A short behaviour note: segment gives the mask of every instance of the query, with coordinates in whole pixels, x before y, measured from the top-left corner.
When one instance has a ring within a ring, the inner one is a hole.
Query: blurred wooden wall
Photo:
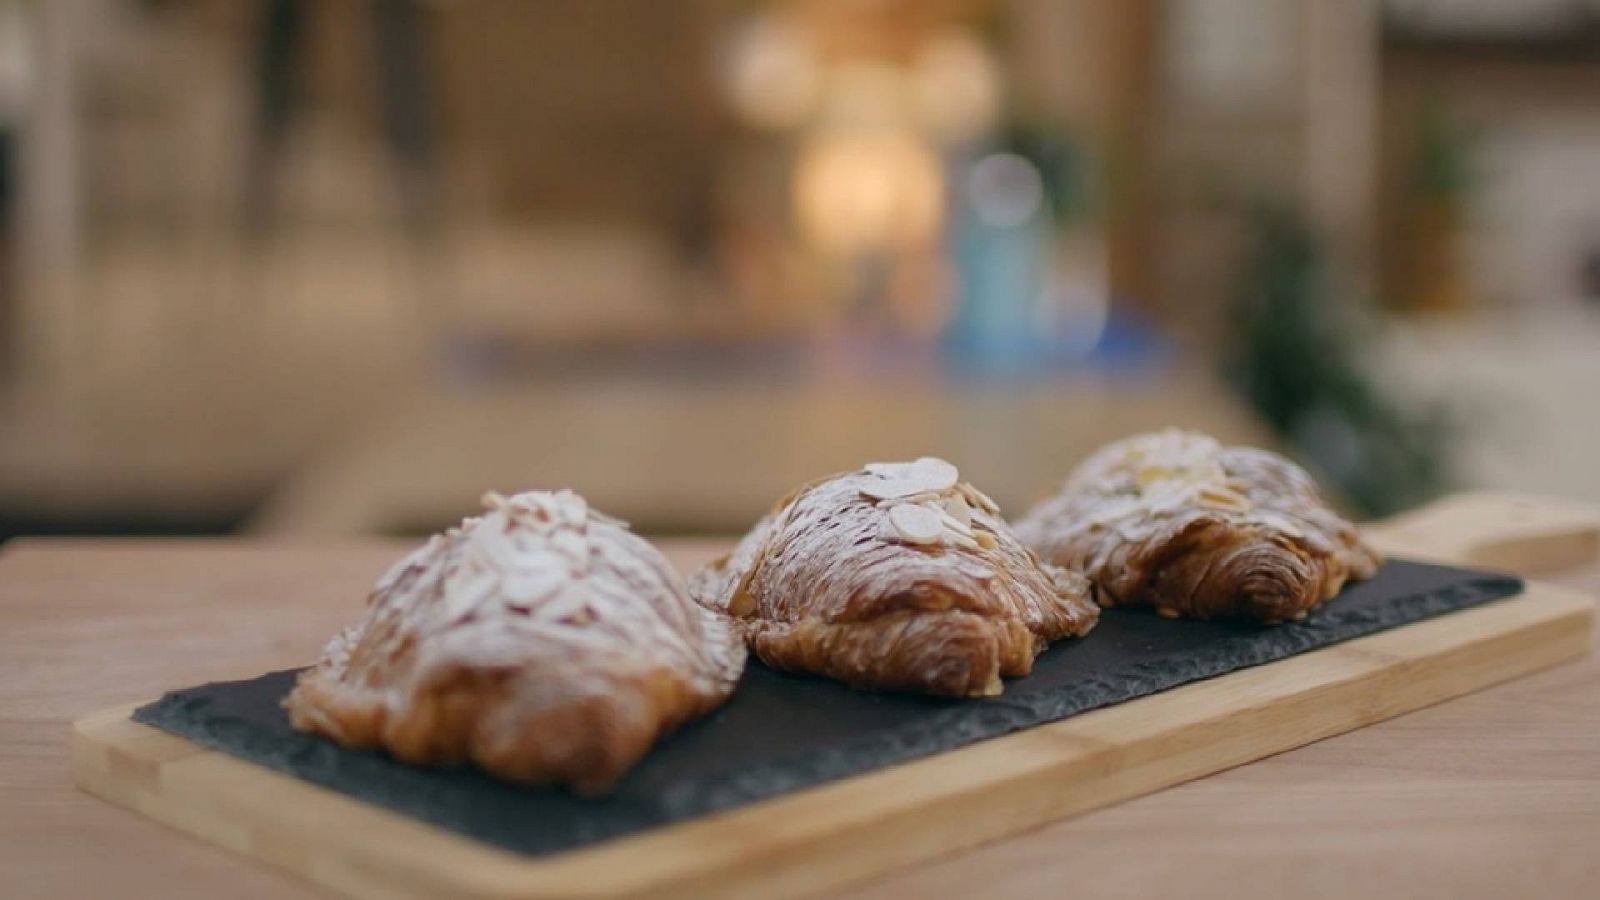
[[[484,0],[445,7],[438,13],[437,47],[444,81],[444,113],[450,134],[486,166],[501,210],[516,215],[614,217],[672,228],[692,227],[694,215],[706,206],[721,124],[714,74],[715,11],[697,0],[640,3],[629,0],[592,0],[559,6],[510,0]]]

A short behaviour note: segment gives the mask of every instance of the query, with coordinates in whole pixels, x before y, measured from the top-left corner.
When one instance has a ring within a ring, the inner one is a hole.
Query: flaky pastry
[[[1093,583],[1102,606],[1147,606],[1167,616],[1244,618],[1270,624],[1295,619],[1337,594],[1347,580],[1371,577],[1382,557],[1360,539],[1358,530],[1324,503],[1310,475],[1284,457],[1261,449],[1222,445],[1204,434],[1170,429],[1126,439],[1102,448],[1078,467],[1059,490],[1016,523],[1016,534],[1044,560],[1084,573]]]
[[[745,649],[729,622],[689,600],[680,578],[661,554],[621,523],[596,513],[575,493],[487,494],[487,513],[435,537],[389,570],[371,594],[363,621],[333,638],[314,667],[304,671],[284,703],[293,725],[353,748],[382,748],[404,761],[421,764],[470,762],[497,776],[521,782],[558,782],[586,792],[604,790],[639,760],[661,734],[720,705],[733,689],[745,662]]]
[[[690,580],[691,596],[740,622],[751,649],[766,663],[780,669],[824,675],[861,688],[912,691],[951,696],[997,695],[1003,678],[1027,675],[1037,654],[1051,641],[1088,632],[1099,616],[1084,577],[1041,563],[1018,542],[990,499],[960,479],[954,465],[927,456],[912,463],[881,463],[806,485],[778,504],[726,557],[711,564]]]

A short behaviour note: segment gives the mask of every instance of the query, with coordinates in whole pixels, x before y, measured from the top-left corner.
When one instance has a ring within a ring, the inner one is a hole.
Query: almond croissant
[[[728,556],[711,564],[690,580],[692,597],[737,619],[757,657],[779,669],[825,675],[861,688],[912,691],[951,696],[995,695],[1002,690],[1001,678],[1027,675],[1037,654],[1052,640],[1086,634],[1099,616],[1085,578],[1041,563],[1017,541],[990,499],[959,479],[954,465],[925,457],[913,463],[877,464],[801,487],[758,524]]]
[[[603,790],[630,768],[663,733],[720,705],[732,691],[744,665],[745,651],[730,623],[689,600],[679,577],[662,555],[622,524],[592,511],[581,497],[566,491],[485,497],[490,512],[434,537],[384,575],[371,595],[364,620],[331,640],[317,665],[304,671],[284,703],[293,725],[353,748],[382,748],[411,763],[471,762],[494,775],[515,781],[565,783],[585,792]]]
[[[1275,623],[1298,618],[1336,594],[1347,580],[1371,577],[1382,557],[1362,542],[1357,529],[1325,504],[1309,474],[1280,455],[1250,447],[1226,447],[1200,433],[1169,430],[1125,439],[1102,448],[1078,467],[1057,494],[1041,503],[1016,524],[1017,535],[1045,560],[1086,574],[1094,584],[1100,605],[1147,606],[1167,616],[1228,617]]]

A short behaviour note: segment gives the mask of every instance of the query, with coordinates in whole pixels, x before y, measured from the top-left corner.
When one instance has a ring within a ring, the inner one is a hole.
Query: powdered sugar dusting
[[[1253,448],[1223,446],[1204,434],[1171,429],[1126,439],[1100,449],[1077,468],[1056,495],[1042,502],[1015,524],[1018,536],[1044,559],[1086,573],[1095,582],[1104,603],[1169,602],[1181,609],[1186,598],[1146,599],[1148,580],[1173,566],[1161,564],[1162,549],[1209,527],[1206,551],[1216,556],[1207,567],[1213,572],[1226,572],[1234,555],[1260,552],[1264,545],[1282,547],[1320,571],[1295,575],[1313,580],[1312,592],[1331,595],[1348,575],[1365,578],[1375,567],[1377,556],[1361,544],[1356,528],[1324,504],[1310,475],[1280,455]],[[1192,592],[1199,590],[1207,572],[1196,572]]]
[[[484,495],[485,513],[432,538],[381,576],[371,596],[363,623],[332,640],[317,667],[308,673],[317,696],[386,721],[404,719],[408,705],[456,672],[552,672],[527,686],[523,700],[542,709],[560,706],[563,697],[603,696],[616,683],[673,673],[698,706],[710,706],[731,691],[743,667],[744,650],[728,622],[690,601],[680,578],[661,554],[620,522],[592,511],[581,497],[571,491]],[[309,720],[329,719],[299,687],[286,705]]]
[[[614,520],[592,515],[584,499],[571,491],[485,495],[486,513],[434,538],[375,591],[371,601],[374,619],[398,619],[393,638],[424,645],[423,662],[410,672],[412,679],[424,678],[430,666],[475,663],[479,649],[519,646],[519,655],[533,656],[563,646],[630,656],[642,668],[661,666],[693,672],[702,690],[712,691],[737,674],[737,662],[705,655],[697,645],[702,632],[722,624],[705,618],[687,599],[676,574],[660,553]],[[425,647],[427,636],[458,629],[447,649]],[[404,694],[404,684],[391,686],[391,692]]]
[[[967,613],[1005,635],[1005,646],[1015,651],[1003,674],[1022,674],[1047,641],[1087,632],[1096,618],[1083,577],[1045,567],[1018,543],[991,500],[962,481],[951,463],[927,457],[908,463],[877,463],[803,487],[753,528],[726,559],[707,567],[690,580],[690,594],[702,603],[742,619],[755,650],[771,664],[789,665],[789,655],[809,655],[818,665],[795,665],[873,687],[894,679],[880,677],[895,661],[869,658],[871,652],[887,650],[860,634],[823,633],[820,629],[853,626],[870,629],[895,616],[893,644],[919,665],[946,666],[953,651],[941,629],[952,627],[946,614]],[[901,671],[897,686],[917,686],[917,673]],[[844,645],[859,659],[840,660]]]

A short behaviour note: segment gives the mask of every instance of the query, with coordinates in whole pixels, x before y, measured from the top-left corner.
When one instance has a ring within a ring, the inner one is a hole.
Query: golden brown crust
[[[1017,535],[1045,560],[1085,573],[1093,582],[1101,605],[1151,606],[1166,615],[1244,618],[1270,624],[1295,619],[1337,594],[1347,580],[1371,577],[1382,557],[1361,541],[1357,528],[1326,506],[1309,475],[1282,456],[1254,448],[1221,446],[1205,435],[1171,430],[1134,437],[1105,447],[1080,465],[1057,494],[1041,503],[1016,524]]]
[[[379,581],[362,622],[331,640],[318,664],[302,673],[285,703],[293,726],[356,748],[383,748],[404,761],[420,764],[471,762],[494,775],[516,781],[565,783],[581,791],[602,791],[636,763],[662,733],[723,703],[741,672],[746,652],[730,622],[690,602],[679,578],[659,552],[615,521],[591,512],[578,496],[565,492],[490,497],[491,512],[431,540]]]
[[[915,691],[952,696],[992,695],[1001,691],[1001,678],[1027,675],[1038,652],[1054,639],[1085,634],[1098,619],[1086,579],[1042,564],[1014,538],[990,500],[956,478],[953,466],[927,464],[918,476],[905,464],[880,464],[811,484],[788,498],[747,535],[729,556],[706,567],[691,580],[690,591],[697,601],[738,618],[753,652],[773,667],[828,676],[861,688]]]

